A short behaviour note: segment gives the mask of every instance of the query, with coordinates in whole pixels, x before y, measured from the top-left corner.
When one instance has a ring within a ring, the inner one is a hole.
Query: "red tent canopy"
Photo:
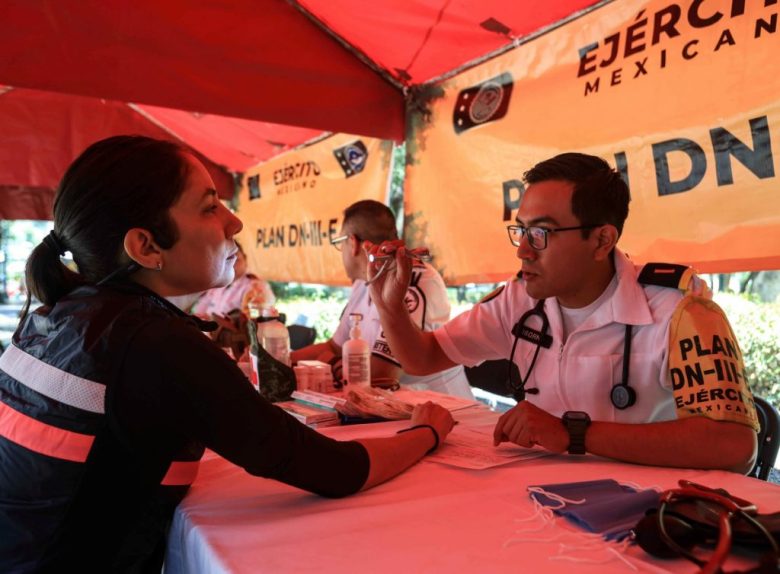
[[[205,163],[222,198],[232,198],[234,193],[233,175],[274,155],[317,136],[320,132],[311,129],[280,126],[255,121],[199,114],[150,106],[137,105],[114,101],[18,88],[0,87],[0,219],[50,219],[55,188],[67,167],[84,148],[98,140],[115,134],[138,134],[174,140],[190,148]]]
[[[551,0],[540,2],[497,0],[415,0],[377,0],[361,3],[350,0],[305,0],[296,4],[303,6],[328,28],[370,57],[381,69],[385,70],[397,81],[405,85],[426,83],[459,69],[473,61],[524,40],[594,4],[597,0]]]
[[[238,172],[328,130],[399,140],[404,138],[407,88],[435,80],[493,52],[503,50],[595,4],[597,0],[558,0],[542,3],[471,0],[305,0],[234,0],[214,3],[179,0],[28,0],[4,5],[0,28],[0,83],[18,87],[0,96],[0,218],[48,218],[54,187],[71,160],[89,143],[116,133],[138,133],[181,140],[201,155],[224,196],[232,195],[229,172]],[[47,90],[49,94],[20,88]]]
[[[505,47],[592,4],[596,0],[556,0],[544,3],[497,0],[371,0],[309,0],[301,2],[274,0],[233,0],[226,2],[85,0],[30,0],[6,5],[0,27],[0,83],[225,115],[398,140],[404,139],[404,88],[429,81],[491,52]]]

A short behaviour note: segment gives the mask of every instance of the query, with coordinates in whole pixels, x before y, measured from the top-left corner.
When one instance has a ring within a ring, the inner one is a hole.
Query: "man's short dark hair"
[[[582,225],[601,224],[607,223],[615,226],[620,236],[628,212],[628,204],[630,200],[630,193],[627,185],[618,172],[610,167],[608,163],[599,157],[578,153],[564,153],[536,164],[533,168],[525,173],[523,179],[527,185],[551,180],[568,181],[574,185],[572,200],[572,211]],[[583,230],[583,237],[587,237],[591,230]]]
[[[373,200],[361,200],[351,205],[344,210],[343,226],[349,225],[351,233],[355,234],[362,240],[368,240],[374,243],[398,239],[395,218],[392,211],[383,203]]]

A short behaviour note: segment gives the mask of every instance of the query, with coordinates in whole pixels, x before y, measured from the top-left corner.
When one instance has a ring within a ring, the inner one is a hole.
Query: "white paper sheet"
[[[481,403],[470,399],[439,393],[434,391],[403,389],[399,389],[393,393],[393,396],[399,400],[412,405],[421,404],[430,401],[435,403],[445,408],[451,412],[469,408],[481,406]]]
[[[456,426],[439,449],[424,460],[463,468],[477,470],[490,468],[522,460],[534,459],[552,454],[548,451],[537,448],[530,449],[507,443],[503,443],[497,447],[493,447],[493,431],[495,424],[489,424]]]

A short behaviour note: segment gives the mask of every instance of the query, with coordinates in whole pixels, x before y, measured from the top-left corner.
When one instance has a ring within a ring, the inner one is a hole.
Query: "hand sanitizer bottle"
[[[363,317],[358,313],[352,313],[349,317],[351,327],[350,334],[350,340],[346,341],[342,348],[342,364],[345,375],[345,379],[350,386],[370,386],[371,382],[370,367],[370,350],[367,342],[361,338],[360,323]]]

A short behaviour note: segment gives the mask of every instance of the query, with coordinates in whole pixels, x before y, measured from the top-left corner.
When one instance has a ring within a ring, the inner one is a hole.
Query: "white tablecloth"
[[[581,531],[559,518],[553,526],[529,533],[544,526],[540,520],[518,521],[533,515],[534,507],[525,488],[529,485],[610,478],[647,487],[671,488],[682,478],[724,489],[756,503],[762,513],[780,511],[780,486],[726,472],[654,468],[619,463],[590,456],[578,457],[559,455],[519,462],[486,470],[466,470],[424,461],[387,483],[345,499],[325,499],[270,480],[254,477],[213,454],[206,456],[195,484],[176,512],[171,531],[165,573],[356,572],[407,574],[421,572],[571,572],[583,573],[694,572],[696,567],[684,560],[664,561],[651,559],[635,545],[621,553],[631,566],[617,558],[604,542],[589,549],[572,550],[567,544],[580,547],[585,539]],[[403,423],[324,428],[327,435],[340,439],[390,435]]]

